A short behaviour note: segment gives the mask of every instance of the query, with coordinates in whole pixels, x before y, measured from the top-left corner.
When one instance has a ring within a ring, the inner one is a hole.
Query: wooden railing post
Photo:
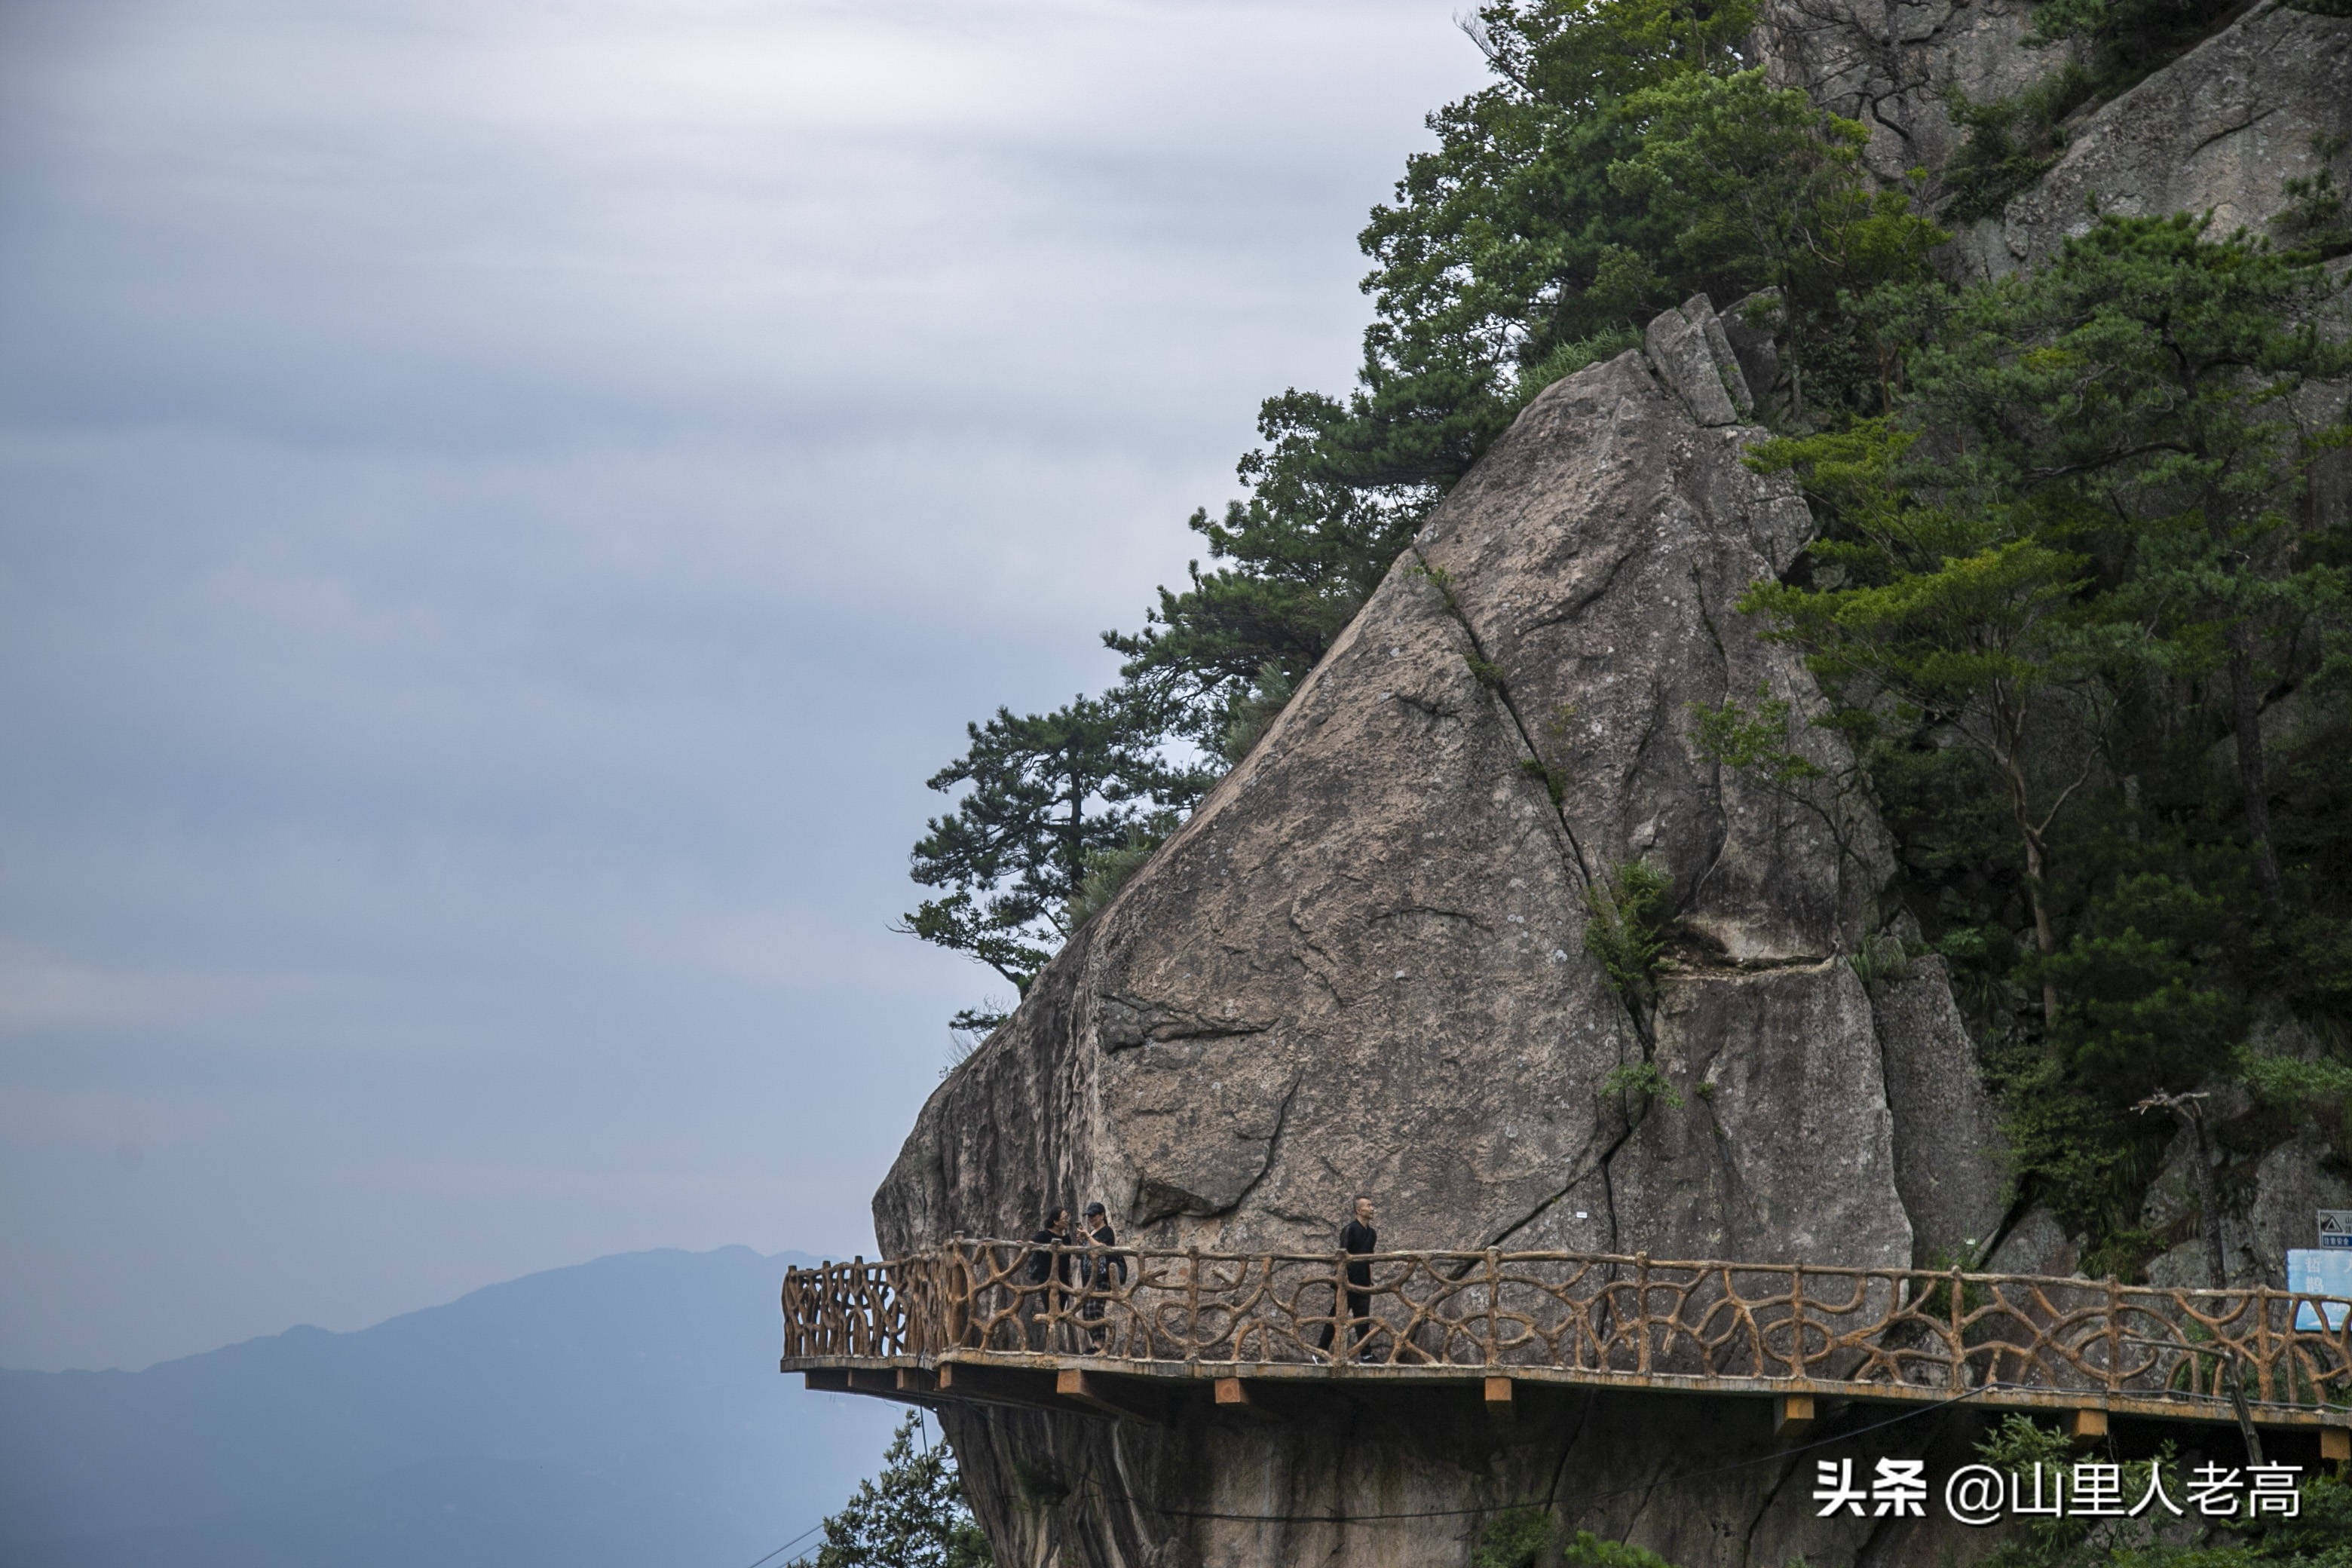
[[[1797,1265],[1790,1269],[1791,1377],[1800,1380],[1804,1380],[1806,1363],[1803,1279],[1802,1265]]]
[[[1200,1249],[1195,1246],[1188,1248],[1186,1347],[1186,1361],[1197,1363],[1200,1358],[1199,1333],[1200,1301]]]
[[[820,1354],[837,1355],[844,1352],[842,1314],[840,1308],[840,1265],[828,1261],[814,1279],[810,1305],[814,1314],[813,1335]]]
[[[1969,1387],[1967,1351],[1964,1337],[1965,1326],[1963,1271],[1959,1265],[1955,1265],[1949,1273],[1948,1315],[1950,1327],[1948,1343],[1951,1361],[1951,1387],[1957,1391]]]
[[[849,1289],[847,1305],[850,1355],[869,1356],[874,1354],[871,1338],[870,1292],[867,1285],[868,1270],[862,1254],[854,1258],[848,1279]]]
[[[1638,1338],[1636,1371],[1645,1374],[1650,1371],[1651,1360],[1648,1291],[1650,1259],[1648,1253],[1644,1251],[1637,1254],[1637,1331]]]
[[[856,1354],[856,1262],[839,1267],[835,1275],[832,1303],[835,1318],[833,1331],[839,1355],[853,1355]]]
[[[2269,1305],[2271,1291],[2267,1286],[2258,1284],[2252,1288],[2252,1300],[2256,1320],[2257,1396],[2265,1403],[2273,1401],[2275,1385],[2273,1365],[2273,1350],[2269,1321]]]
[[[1499,1363],[1499,1335],[1498,1327],[1500,1272],[1498,1249],[1489,1247],[1486,1253],[1488,1297],[1484,1349],[1485,1364],[1491,1367]]]
[[[2105,1384],[2107,1392],[2111,1396],[2121,1392],[2119,1372],[2122,1301],[2121,1287],[2112,1273],[2105,1278],[2107,1301],[2105,1336],[2106,1347]]]
[[[842,1289],[841,1265],[828,1262],[824,1269],[819,1304],[820,1317],[819,1337],[825,1354],[840,1354],[845,1352],[844,1334],[845,1321],[841,1305]]]
[[[971,1264],[961,1240],[950,1243],[949,1253],[951,1261],[946,1271],[943,1283],[945,1322],[941,1350],[966,1347],[971,1333],[974,1289],[971,1282]]]
[[[861,1256],[844,1269],[841,1280],[841,1308],[845,1353],[855,1356],[866,1353],[864,1344],[865,1321],[861,1298],[865,1266]]]

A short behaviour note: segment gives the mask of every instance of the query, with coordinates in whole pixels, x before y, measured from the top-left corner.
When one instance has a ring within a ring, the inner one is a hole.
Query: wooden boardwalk
[[[1069,1247],[1040,1252],[1025,1242],[959,1240],[903,1258],[789,1270],[782,1286],[783,1371],[803,1373],[810,1386],[913,1401],[1001,1403],[1148,1421],[1168,1420],[1187,1398],[1248,1406],[1286,1389],[1472,1387],[1500,1414],[1522,1390],[1551,1385],[1771,1398],[1781,1427],[1801,1426],[1822,1398],[1906,1404],[1957,1402],[2060,1413],[2088,1436],[2114,1416],[2197,1422],[2250,1420],[2263,1427],[2318,1428],[2324,1458],[2352,1458],[2352,1303],[2256,1288],[2189,1291],[2076,1279],[1546,1252],[1396,1252],[1360,1258]]]

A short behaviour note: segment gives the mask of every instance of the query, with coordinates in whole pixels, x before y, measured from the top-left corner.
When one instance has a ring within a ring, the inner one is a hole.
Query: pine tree
[[[1885,359],[1866,319],[1842,312],[1840,296],[1923,273],[1925,251],[1944,237],[1896,193],[1873,193],[1858,156],[1865,128],[1819,111],[1800,92],[1769,88],[1747,55],[1754,0],[1496,0],[1466,25],[1494,69],[1494,83],[1429,117],[1440,146],[1411,159],[1392,203],[1376,208],[1359,240],[1373,265],[1362,286],[1375,305],[1355,386],[1344,398],[1292,389],[1263,402],[1257,425],[1262,445],[1237,466],[1247,498],[1191,518],[1213,563],[1161,594],[1140,632],[1106,635],[1132,680],[1171,702],[1192,739],[1213,751],[1266,679],[1294,684],[1318,659],[1385,574],[1438,500],[1546,384],[1633,345],[1653,314],[1703,289],[1725,303],[1769,285],[1783,291],[1786,341],[1811,402],[1832,407],[1874,393]]]
[[[913,879],[947,891],[905,917],[901,929],[987,963],[1022,992],[1073,929],[1072,907],[1104,858],[1131,853],[1139,839],[1154,843],[1196,799],[1207,782],[1198,772],[1165,760],[1156,709],[1136,693],[1118,692],[1102,699],[1079,698],[1054,713],[1017,716],[1003,708],[985,725],[967,725],[970,750],[927,782],[943,794],[969,785],[951,814],[932,820],[911,853]],[[954,1027],[983,1031],[1000,1019],[975,1010],[958,1015]]]
[[[2297,625],[2341,626],[2347,598],[2341,567],[2316,556],[2297,507],[2312,437],[2340,442],[2347,427],[2299,430],[2292,401],[2308,382],[2352,370],[2352,352],[2324,341],[2313,319],[2331,288],[2321,268],[2242,234],[2209,239],[2206,219],[2184,214],[2157,218],[2105,217],[2037,272],[1971,291],[1960,300],[1947,343],[1919,357],[1914,417],[1962,447],[1945,471],[1962,492],[2000,508],[2032,507],[2046,537],[2063,533],[2107,556],[2116,585],[2102,605],[2152,673],[2175,681],[2221,675],[2247,838],[2267,916],[2279,920],[2284,899],[2260,708],[2280,676],[2267,648]]]
[[[1893,416],[1763,447],[1755,460],[1796,473],[1825,528],[1796,571],[1748,600],[1810,655],[1903,850],[1907,905],[1948,959],[2006,1085],[2008,1141],[2039,1197],[2091,1237],[2097,1267],[2132,1274],[2158,1242],[2137,1228],[2156,1134],[2126,1110],[2139,1098],[2246,1073],[2248,1030],[2265,1010],[2342,1017],[2352,996],[2352,924],[2341,869],[2352,843],[2352,793],[2337,782],[2352,697],[2352,540],[2305,495],[2311,458],[2352,436],[2334,378],[2352,369],[2352,355],[2314,328],[2330,290],[2317,267],[2242,234],[2213,239],[2197,216],[2104,219],[2031,274],[1906,301],[1924,342],[1899,380]],[[2294,722],[2266,721],[2264,710],[2293,693]],[[2018,1003],[2039,992],[2030,1028]]]
[[[894,1434],[878,1477],[863,1482],[845,1508],[824,1521],[824,1541],[814,1561],[814,1568],[991,1568],[993,1562],[986,1539],[965,1503],[956,1469],[945,1443],[918,1448],[915,1442],[923,1417],[910,1413]]]
[[[2092,751],[2080,739],[2095,726],[2100,692],[2075,605],[2089,563],[2042,534],[2034,510],[1976,496],[1962,502],[1916,493],[1901,469],[1916,435],[1879,419],[1838,433],[1768,443],[1752,461],[1766,471],[1793,470],[1834,529],[1811,547],[1808,579],[1759,584],[1741,606],[1766,618],[1772,637],[1798,644],[1842,712],[1843,724],[1866,743],[1891,726],[1904,743],[1921,734],[1978,760],[2006,810],[2041,955],[2051,956],[2060,945],[2050,902],[2052,826],[2089,778]],[[2044,981],[2042,1005],[2046,1024],[2059,1010],[2055,985]]]

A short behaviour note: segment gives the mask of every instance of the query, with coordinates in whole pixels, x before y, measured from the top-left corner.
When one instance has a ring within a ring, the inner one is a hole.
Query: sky
[[[1428,135],[1423,115],[1481,80],[1454,0],[0,0],[0,1366],[131,1368],[301,1323],[349,1330],[540,1268],[656,1246],[872,1253],[867,1201],[949,1055],[948,1014],[1004,988],[981,968],[888,929],[919,895],[905,867],[968,719],[1054,707],[1115,677],[1097,633],[1127,626],[1196,552],[1183,518],[1231,497],[1259,398],[1289,386],[1345,389],[1367,313],[1354,236]]]

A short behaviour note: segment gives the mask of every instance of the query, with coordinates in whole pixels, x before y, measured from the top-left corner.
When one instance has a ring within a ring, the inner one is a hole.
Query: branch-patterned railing
[[[2231,1398],[2232,1384],[2260,1405],[2352,1405],[2352,1304],[2260,1288],[2206,1290],[2147,1288],[2075,1279],[1497,1251],[1320,1255],[1238,1255],[959,1240],[906,1258],[788,1270],[782,1288],[785,1363],[926,1359],[958,1351],[1037,1353],[1134,1363],[1328,1363],[1349,1360],[1411,1368],[1523,1369],[1966,1390],[1993,1385],[2198,1402]]]

